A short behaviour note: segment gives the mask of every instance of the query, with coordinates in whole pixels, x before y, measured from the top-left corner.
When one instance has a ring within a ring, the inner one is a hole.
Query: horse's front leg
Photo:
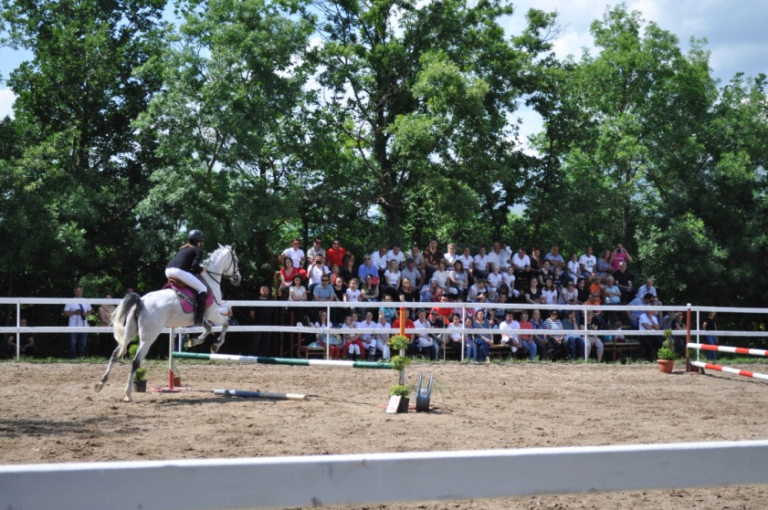
[[[108,365],[105,372],[102,377],[100,382],[95,384],[95,391],[100,392],[103,388],[108,379],[111,370],[113,365],[118,359],[118,354],[121,348],[120,346],[117,346],[111,355]]]
[[[211,353],[216,354],[221,346],[225,342],[225,338],[228,327],[228,322],[225,321],[222,326],[222,330],[217,340],[211,347]]]
[[[189,338],[185,345],[186,348],[189,349],[195,346],[202,344],[205,340],[212,332],[211,326],[208,321],[204,321],[203,324],[204,329],[204,333],[194,338]]]

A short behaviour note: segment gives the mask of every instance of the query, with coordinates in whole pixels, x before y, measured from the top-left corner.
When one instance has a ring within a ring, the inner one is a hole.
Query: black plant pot
[[[409,401],[410,401],[408,397],[401,397],[401,398],[397,411],[399,413],[407,413],[409,408]]]
[[[134,388],[136,392],[146,392],[147,379],[142,379],[140,380],[134,380]]]

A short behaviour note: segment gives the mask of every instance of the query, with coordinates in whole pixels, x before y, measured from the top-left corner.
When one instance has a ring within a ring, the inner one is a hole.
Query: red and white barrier
[[[743,348],[728,346],[715,345],[692,343],[688,343],[686,348],[711,351],[731,353],[761,356],[768,356],[768,350],[755,349]]]
[[[718,365],[696,361],[692,361],[691,365],[696,367],[724,372],[768,381],[768,375],[765,374],[752,372],[744,370],[735,369],[735,368]]]

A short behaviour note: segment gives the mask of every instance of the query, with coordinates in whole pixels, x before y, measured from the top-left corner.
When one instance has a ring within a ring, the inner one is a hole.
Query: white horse
[[[139,347],[133,360],[131,370],[125,391],[125,401],[132,401],[132,386],[135,373],[151,346],[163,329],[190,326],[195,315],[184,312],[175,291],[170,288],[148,293],[142,297],[132,293],[127,295],[112,314],[112,322],[114,326],[114,336],[118,344],[111,356],[108,366],[99,383],[95,384],[95,390],[99,392],[107,381],[112,366],[125,352],[130,341],[139,334]],[[235,286],[240,284],[241,276],[238,270],[238,263],[234,244],[230,246],[219,246],[204,263],[205,271],[201,274],[214,296],[214,303],[205,310],[204,333],[196,338],[188,341],[187,347],[201,344],[212,331],[210,323],[222,325],[222,331],[217,341],[211,346],[211,352],[216,353],[225,340],[229,320],[219,313],[218,306],[221,302],[221,280],[227,277]]]

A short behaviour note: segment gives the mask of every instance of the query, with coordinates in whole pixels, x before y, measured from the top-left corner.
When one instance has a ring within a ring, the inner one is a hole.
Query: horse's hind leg
[[[140,340],[139,348],[132,362],[130,372],[125,390],[125,395],[124,402],[132,402],[132,389],[135,373],[140,367],[142,361],[154,341],[154,338],[151,342],[147,342]]]
[[[111,370],[114,363],[117,361],[119,352],[121,348],[119,344],[115,349],[111,355],[108,365],[105,372],[102,377],[100,382],[95,384],[95,391],[100,392],[103,388],[107,381]]]
[[[211,353],[216,354],[221,346],[224,344],[227,331],[229,325],[225,322],[223,325],[222,330],[217,340],[211,347]]]

